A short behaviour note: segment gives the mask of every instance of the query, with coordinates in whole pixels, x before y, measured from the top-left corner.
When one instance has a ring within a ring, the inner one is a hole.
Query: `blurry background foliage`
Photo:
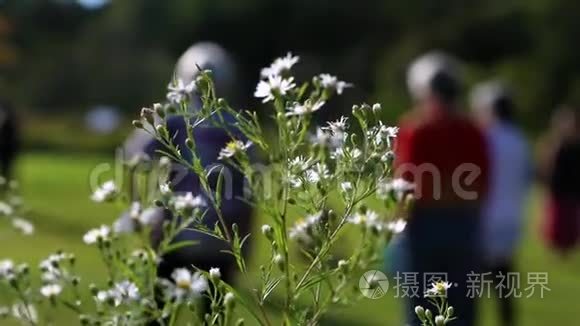
[[[171,0],[1,0],[0,5],[0,96],[12,101],[26,123],[26,145],[38,147],[60,147],[110,150],[123,133],[96,141],[82,135],[83,128],[74,128],[85,111],[95,105],[116,106],[126,114],[126,127],[139,109],[162,98],[176,59],[192,43],[203,39],[219,42],[232,52],[238,61],[241,78],[238,91],[246,96],[241,102],[242,107],[256,107],[258,101],[251,98],[258,76],[258,70],[289,49],[303,58],[296,75],[305,76],[318,71],[330,72],[357,85],[338,103],[329,103],[331,110],[323,110],[321,119],[332,119],[361,99],[383,102],[385,119],[392,124],[409,106],[404,80],[406,66],[413,57],[426,50],[437,48],[457,54],[465,62],[469,83],[498,75],[512,84],[520,104],[520,116],[529,134],[536,135],[545,127],[551,111],[563,102],[580,103],[580,43],[577,35],[580,30],[580,1],[554,0],[413,0],[399,1],[293,0]]]

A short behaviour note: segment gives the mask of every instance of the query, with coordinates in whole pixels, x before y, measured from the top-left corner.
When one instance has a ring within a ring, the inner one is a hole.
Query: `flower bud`
[[[161,168],[169,168],[171,164],[171,160],[170,158],[166,156],[162,156],[159,160],[159,164]]]
[[[437,315],[435,318],[435,325],[438,326],[444,326],[445,324],[445,318],[441,315]]]
[[[245,322],[243,318],[241,318],[237,320],[236,325],[237,326],[244,326],[245,324]]]
[[[372,107],[372,111],[376,113],[380,111],[381,111],[382,108],[380,103],[375,103]]]
[[[214,282],[218,281],[221,277],[221,273],[219,268],[210,268],[209,273],[209,278]]]
[[[222,107],[227,106],[227,101],[223,98],[219,98],[217,101],[218,106]]]
[[[143,119],[153,126],[154,123],[154,111],[148,108],[142,108],[140,115],[142,119]]]
[[[425,316],[428,320],[432,320],[433,317],[432,312],[428,309],[426,309],[425,312]]]
[[[348,270],[348,265],[349,265],[348,261],[342,260],[341,259],[338,263],[338,268],[343,272],[347,272]]]
[[[158,103],[156,103],[153,105],[153,109],[158,116],[162,119],[164,119],[166,115],[166,113],[165,109],[162,104]]]
[[[264,224],[261,228],[262,232],[267,239],[271,241],[273,240],[273,230],[271,226],[266,224]]]
[[[452,317],[454,314],[454,308],[451,306],[450,305],[447,309],[447,317]]]
[[[187,147],[191,150],[193,150],[195,148],[195,144],[193,140],[191,138],[187,138],[185,143]]]
[[[395,156],[393,152],[392,151],[388,151],[388,152],[384,154],[381,158],[382,163],[383,162],[390,163],[394,160]]]
[[[235,307],[235,296],[233,293],[229,292],[225,294],[224,299],[224,304],[226,308],[226,309],[231,310]]]
[[[90,291],[93,296],[97,295],[97,294],[99,291],[96,285],[91,283],[89,286]]]
[[[168,132],[165,126],[161,124],[160,124],[155,127],[155,128],[158,134],[163,138],[168,138]]]
[[[280,270],[280,271],[284,272],[286,269],[286,263],[284,257],[280,254],[276,254],[278,255],[274,256],[274,262]]]
[[[132,123],[133,126],[138,129],[143,129],[143,123],[141,121],[137,120],[133,120]]]
[[[416,306],[414,310],[415,310],[415,313],[420,320],[423,321],[425,318],[425,309],[421,306]]]
[[[197,89],[200,94],[203,94],[207,92],[208,88],[208,83],[204,78],[204,77],[200,75],[196,78],[195,83]]]
[[[80,315],[79,318],[81,325],[88,325],[90,324],[90,320],[88,316],[84,315]]]

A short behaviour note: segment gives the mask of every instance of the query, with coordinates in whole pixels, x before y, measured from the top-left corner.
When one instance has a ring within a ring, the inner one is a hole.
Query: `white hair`
[[[181,79],[186,85],[195,79],[201,70],[208,69],[212,71],[213,78],[218,96],[225,97],[229,97],[235,84],[236,76],[235,66],[234,62],[228,52],[218,44],[210,42],[199,42],[188,48],[179,59],[175,68],[175,74],[176,78]]]
[[[407,72],[407,86],[412,97],[416,100],[421,100],[433,94],[433,82],[435,77],[442,74],[448,77],[459,86],[461,83],[460,73],[457,61],[449,55],[439,51],[432,51],[421,56],[412,62]]]
[[[479,84],[475,86],[470,95],[470,105],[472,109],[477,110],[493,110],[495,105],[498,100],[505,98],[511,98],[511,94],[509,90],[505,85],[505,84],[499,81],[488,81]]]

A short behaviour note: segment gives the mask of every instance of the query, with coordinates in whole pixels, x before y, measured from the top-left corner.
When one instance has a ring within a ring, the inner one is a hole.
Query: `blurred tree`
[[[406,66],[413,57],[426,50],[437,48],[455,53],[466,63],[470,82],[497,75],[513,83],[519,97],[526,126],[535,129],[541,128],[554,105],[577,97],[580,66],[576,62],[580,49],[577,37],[580,21],[580,2],[561,0],[414,0],[400,1],[298,0],[292,1],[270,0],[176,0],[169,2],[153,0],[127,1],[83,0],[5,0],[0,5],[0,58],[17,58],[10,69],[3,69],[3,79],[9,82],[5,92],[20,104],[30,108],[77,109],[100,103],[119,106],[130,112],[163,96],[163,88],[171,77],[174,61],[192,43],[204,40],[216,41],[232,52],[239,61],[244,82],[240,86],[246,94],[251,94],[258,76],[257,71],[274,57],[291,50],[302,56],[304,63],[297,71],[298,77],[314,71],[332,72],[357,85],[343,102],[348,103],[364,98],[384,101],[385,118],[392,120],[409,106],[404,81]],[[328,103],[337,109],[325,111],[335,115],[347,108],[338,103]],[[10,36],[5,36],[3,26],[10,26]],[[91,1],[102,1],[97,6]],[[246,103],[257,103],[249,98]]]

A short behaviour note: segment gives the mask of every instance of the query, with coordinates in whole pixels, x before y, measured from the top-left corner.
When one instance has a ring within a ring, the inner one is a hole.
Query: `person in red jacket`
[[[395,170],[397,176],[415,184],[413,203],[409,210],[409,221],[403,236],[405,255],[404,273],[413,273],[423,292],[437,279],[445,279],[453,285],[447,292],[449,304],[454,306],[458,319],[452,323],[459,326],[475,324],[475,298],[478,294],[470,285],[480,266],[480,212],[488,181],[488,161],[485,137],[476,126],[461,112],[457,102],[462,90],[458,65],[452,57],[439,52],[432,52],[419,57],[409,68],[407,79],[409,90],[415,103],[414,109],[401,119],[395,154]],[[420,305],[433,310],[422,292],[407,298],[408,325],[421,325],[414,313],[414,307]]]

